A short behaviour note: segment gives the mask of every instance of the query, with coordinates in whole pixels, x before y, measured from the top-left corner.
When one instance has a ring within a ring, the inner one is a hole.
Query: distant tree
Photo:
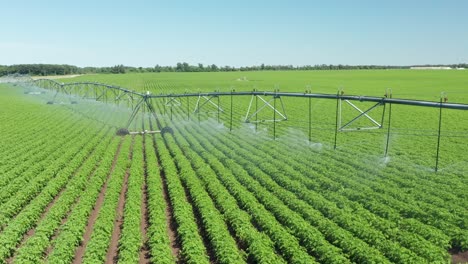
[[[125,73],[126,71],[124,66],[122,65],[116,65],[112,67],[111,66],[110,72],[116,74]]]
[[[183,68],[183,72],[189,72],[190,71],[190,67],[188,63],[184,62],[183,62],[182,66]]]
[[[407,69],[411,66],[368,65],[343,65],[321,64],[297,66],[289,65],[266,65],[263,63],[260,65],[238,67],[224,66],[220,67],[214,64],[206,66],[200,63],[196,65],[191,65],[185,62],[179,63],[175,66],[163,66],[157,65],[154,67],[131,67],[122,65],[117,65],[110,67],[85,67],[81,68],[71,65],[45,64],[32,64],[4,65],[0,65],[0,76],[17,73],[43,76],[50,75],[83,74],[92,73],[111,73],[142,72],[195,72],[238,71],[285,70],[289,71],[294,70],[339,70],[362,69]],[[458,64],[438,65],[412,65],[415,66],[446,66],[454,68],[468,68],[468,63],[456,63]]]
[[[183,67],[182,63],[178,62],[176,66],[176,71],[181,72],[183,71]]]
[[[159,66],[158,64],[154,67],[154,71],[157,72],[161,72],[161,66]]]

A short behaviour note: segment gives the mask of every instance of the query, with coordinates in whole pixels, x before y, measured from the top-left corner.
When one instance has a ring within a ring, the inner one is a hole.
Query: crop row
[[[305,168],[303,160],[294,162],[295,169],[309,175],[314,179],[318,177],[322,181],[321,185],[326,184],[327,188],[332,188],[336,190],[341,190],[341,196],[349,196],[352,200],[360,202],[368,209],[374,212],[378,215],[393,222],[400,222],[402,227],[408,228],[411,233],[415,231],[422,236],[442,247],[448,247],[448,237],[442,233],[449,234],[453,239],[454,246],[459,246],[466,243],[467,240],[461,229],[464,225],[460,218],[454,218],[457,214],[466,215],[466,212],[460,208],[458,210],[454,208],[452,213],[445,211],[443,205],[437,206],[430,204],[425,204],[419,200],[417,206],[422,206],[425,211],[415,205],[412,205],[415,200],[408,197],[401,192],[398,193],[399,187],[396,186],[392,188],[387,185],[386,186],[353,173],[355,169],[347,164],[340,157],[338,162],[334,165],[334,158],[331,157],[325,162],[319,159],[313,160],[309,163],[313,170]],[[266,149],[262,150],[277,158],[277,152]],[[394,233],[394,237],[401,238],[401,232]],[[420,197],[428,195],[423,192],[418,191]],[[345,158],[352,163],[353,157],[349,156]],[[441,231],[435,230],[433,226],[441,228]],[[391,175],[386,174],[387,178],[396,177]],[[375,216],[369,218],[369,222],[376,218]],[[421,224],[421,219],[429,225]],[[380,198],[382,201],[375,201],[374,198]],[[389,226],[380,223],[376,226]],[[329,174],[327,178],[319,176]],[[342,173],[332,173],[337,170]],[[417,219],[420,221],[410,220],[413,218]],[[347,177],[342,177],[343,174],[347,174]],[[445,197],[442,193],[439,197]],[[359,167],[366,165],[355,165]],[[343,185],[348,188],[343,189]],[[372,189],[376,187],[378,191]]]
[[[201,236],[198,231],[198,226],[196,222],[192,206],[188,201],[186,194],[179,177],[177,168],[173,160],[160,137],[155,137],[155,150],[164,173],[164,179],[167,186],[168,194],[173,210],[173,214],[177,227],[177,233],[181,246],[181,260],[187,263],[208,263],[209,259]]]
[[[4,171],[3,166],[10,165],[13,165],[9,162],[25,154],[24,151],[25,147],[29,151],[34,151],[39,146],[45,143],[44,139],[50,137],[50,133],[54,131],[63,129],[68,126],[62,126],[58,128],[53,126],[54,123],[73,125],[73,123],[66,122],[69,118],[66,113],[56,113],[53,119],[44,120],[44,113],[40,110],[35,112],[36,109],[28,103],[25,103],[20,106],[28,111],[21,111],[15,112],[15,115],[10,115],[2,116],[2,127],[4,132],[0,137],[0,141],[4,143],[0,146],[0,151],[4,154],[0,163],[0,172]],[[24,127],[20,125],[19,120],[23,124],[28,124],[29,128],[41,127],[41,133],[30,133],[35,129],[24,129]],[[14,107],[10,110],[10,104],[3,104],[1,108],[10,111],[14,111]]]
[[[300,232],[295,233],[305,245],[310,244],[314,245],[312,253],[316,255],[322,262],[329,263],[342,263],[347,260],[339,258],[340,252],[341,251],[333,250],[333,247],[328,246],[321,233],[315,230],[315,234],[310,233],[315,229],[306,223],[298,216],[293,220],[287,221],[287,217],[283,216],[284,219],[288,225],[297,225],[296,227]],[[288,209],[277,207],[283,202],[279,201],[275,201],[275,195],[271,195],[267,193],[261,196],[262,201],[267,208],[273,209],[272,212],[276,212],[277,216],[281,214],[280,210],[276,211],[274,207],[282,209],[286,214],[295,215],[294,211],[288,213]],[[345,237],[343,237],[344,233],[333,229],[334,233],[328,228],[327,237],[335,235],[334,240],[343,245],[346,240],[342,241]],[[222,153],[217,152],[216,149],[210,148],[201,153],[216,153],[216,157],[223,161],[227,160]],[[321,228],[326,227],[326,219],[319,215],[313,223],[315,224],[319,221],[323,221]],[[365,255],[370,252],[363,251],[362,244],[360,248],[362,254],[361,258],[369,259],[376,256]],[[244,173],[240,167],[231,170],[239,177],[239,175]],[[258,185],[253,193],[257,194],[261,192],[261,188]],[[347,249],[353,249],[360,245],[355,243]],[[191,146],[197,146],[199,144],[195,141],[190,141]],[[212,164],[216,164],[213,158],[206,160]],[[231,172],[221,171],[217,171],[218,174],[226,174]],[[235,163],[229,163],[225,166],[230,167],[235,166]],[[380,262],[385,261],[380,258]],[[351,239],[348,235],[347,240]],[[289,202],[291,203],[295,202],[294,200]],[[204,141],[203,144],[207,144]],[[375,254],[377,252],[371,252]],[[364,259],[360,259],[361,262]]]
[[[239,208],[236,201],[229,193],[217,178],[216,173],[208,166],[203,166],[204,162],[199,156],[188,148],[183,150],[186,155],[191,154],[188,158],[192,164],[192,166],[197,173],[198,178],[201,180],[210,196],[218,209],[223,215],[230,229],[234,232],[238,242],[247,252],[247,259],[252,261],[264,263],[279,263],[284,262],[280,256],[276,254],[273,242],[263,233],[258,231],[253,224],[250,214]]]
[[[221,179],[227,188],[235,197],[238,201],[238,203],[254,216],[254,222],[267,232],[277,244],[277,248],[291,261],[309,263],[313,263],[314,259],[310,257],[307,253],[299,244],[297,240],[288,233],[286,229],[277,223],[273,216],[267,211],[263,207],[259,207],[255,198],[249,193],[245,191],[242,187],[230,179],[227,175]],[[176,143],[169,141],[169,147]],[[225,175],[222,173],[217,173],[220,175]]]
[[[102,137],[105,131],[100,131],[101,137],[97,136],[93,140],[89,141],[84,137],[75,142],[77,147],[68,149],[57,163],[52,167],[53,171],[48,170],[36,176],[35,181],[30,182],[27,187],[16,194],[15,199],[16,203],[6,203],[7,208],[3,209],[2,216],[6,225],[3,231],[0,235],[0,259],[5,259],[12,254],[16,246],[21,240],[24,233],[36,225],[37,220],[41,215],[44,209],[57,195],[61,191],[71,178],[75,178],[77,171],[90,153],[92,152],[100,138]],[[14,221],[9,221],[10,218],[19,211],[22,211],[15,217]],[[90,131],[89,136],[94,135]]]
[[[333,208],[337,207],[333,204],[328,202],[322,199],[322,202],[319,202],[316,198],[320,197],[318,196],[312,198],[311,193],[303,188],[303,183],[291,185],[293,182],[288,179],[283,177],[282,175],[289,175],[289,177],[293,177],[297,180],[308,179],[303,177],[303,175],[297,173],[299,172],[289,169],[291,170],[286,169],[289,167],[283,162],[280,166],[279,161],[277,166],[271,166],[277,162],[269,157],[260,157],[261,153],[257,153],[258,155],[252,156],[252,152],[255,153],[255,150],[252,148],[249,152],[242,150],[250,148],[247,146],[243,146],[243,149],[241,148],[237,151],[236,156],[243,153],[244,157],[249,157],[248,159],[244,159],[244,162],[242,159],[238,159],[238,163],[243,165],[248,168],[249,168],[248,162],[252,162],[252,165],[250,165],[251,175],[255,177],[255,173],[253,171],[257,170],[257,175],[258,173],[257,166],[260,166],[263,170],[267,171],[270,177],[276,177],[276,181],[280,180],[280,184],[288,189],[292,192],[296,194],[301,194],[309,196],[309,201],[313,201],[315,200],[310,200],[311,198],[317,200],[314,204],[313,202],[314,208],[323,208],[323,213],[329,217],[331,212],[333,212]],[[344,217],[344,214],[342,220],[348,219],[345,228],[351,228],[351,230],[355,230],[354,232],[357,237],[360,237],[368,241],[373,245],[379,245],[375,242],[380,240],[385,239],[382,235],[382,238],[374,237],[378,240],[371,241],[369,235],[373,233],[368,231],[373,230],[372,226],[365,229],[366,222],[360,222],[365,225],[360,227],[356,226],[357,227],[353,229],[349,224],[350,224],[349,220],[354,219],[352,214],[347,217]],[[403,256],[402,251],[396,248],[395,255]],[[281,157],[282,158],[277,160],[287,161],[287,157]],[[343,214],[345,212],[338,211],[340,210],[335,210],[335,214],[339,213]],[[434,255],[436,250],[431,250],[432,256],[436,258]],[[422,254],[430,259],[431,254]],[[322,204],[325,202],[326,206],[321,207],[317,205]],[[382,252],[388,252],[390,257],[391,254],[387,249]],[[444,258],[446,254],[442,254],[439,258]],[[368,234],[362,234],[363,230],[367,230],[366,233]],[[321,187],[319,186],[315,186],[314,190],[318,190],[316,189]],[[426,247],[428,249],[432,247],[428,244]],[[352,220],[357,224],[358,219]],[[263,186],[266,182],[261,182]],[[339,218],[334,218],[336,222]],[[304,192],[299,191],[302,189],[304,189]],[[225,151],[229,151],[227,147]],[[233,155],[232,158],[236,158]],[[279,172],[280,169],[283,172]],[[275,171],[279,171],[276,174]],[[374,236],[378,234],[374,233]],[[412,241],[411,239],[407,242]],[[406,238],[408,239],[408,235]],[[287,187],[290,186],[290,188]],[[280,168],[278,169],[275,168]],[[304,199],[306,198],[301,198]],[[296,204],[291,204],[294,205]],[[401,236],[401,231],[400,234]]]
[[[148,218],[149,224],[147,232],[148,240],[148,244],[150,248],[151,256],[151,261],[155,263],[174,263],[174,256],[172,255],[169,237],[167,230],[170,224],[166,219],[166,210],[168,210],[163,194],[164,192],[163,183],[161,175],[162,171],[154,150],[153,141],[149,138],[144,139],[144,156],[147,179],[146,183],[148,194]]]
[[[113,140],[108,150],[104,154],[99,165],[94,172],[92,177],[89,179],[89,183],[80,195],[79,199],[68,215],[65,223],[61,226],[56,234],[56,238],[52,240],[50,252],[45,260],[49,263],[56,263],[63,262],[68,263],[72,262],[75,255],[75,249],[81,244],[88,219],[102,187],[107,180],[112,166],[120,151],[122,142],[119,140]]]
[[[222,216],[216,208],[213,202],[196,176],[194,171],[189,161],[183,155],[180,149],[178,149],[173,138],[169,135],[165,136],[166,143],[179,170],[179,177],[187,189],[188,195],[193,202],[194,209],[201,219],[202,228],[203,228],[210,243],[210,247],[214,252],[217,262],[222,263],[242,263],[243,259],[238,249],[234,240],[230,234]]]
[[[84,159],[89,152],[95,147],[89,144],[88,144],[85,152],[80,147],[74,143],[78,143],[71,141],[64,146],[68,146],[68,149],[61,155],[52,160],[44,170],[39,170],[34,174],[28,175],[28,178],[20,177],[21,181],[16,182],[15,185],[11,192],[5,190],[5,192],[12,196],[8,201],[0,205],[0,230],[2,230],[12,217],[16,215],[22,208],[44,188],[47,184],[64,170],[68,172],[72,169],[77,169],[78,163],[69,163],[71,159],[77,160]],[[77,142],[84,145],[86,141],[85,137]],[[80,137],[77,133],[76,137]],[[87,133],[83,135],[89,135]],[[76,167],[72,167],[73,164]]]
[[[133,140],[131,137],[125,137],[117,160],[110,175],[103,203],[96,221],[94,224],[91,237],[86,247],[82,262],[85,263],[101,263],[106,261],[106,257],[113,231],[115,233],[114,226],[117,215],[124,212],[117,212],[117,206],[124,181],[125,176],[128,172],[131,157]]]
[[[42,149],[37,153],[33,151],[29,152],[26,148],[22,149],[24,161],[20,160],[12,162],[15,166],[10,170],[4,173],[0,181],[0,186],[1,190],[7,190],[7,193],[2,192],[0,196],[0,202],[4,202],[6,198],[10,198],[12,193],[29,181],[28,176],[34,175],[48,167],[50,162],[61,155],[61,152],[56,151],[59,146],[69,145],[73,138],[85,130],[79,129],[80,124],[74,124],[69,126],[63,125],[64,129],[57,129],[56,134],[57,140],[55,141],[51,140],[50,135],[43,139],[46,143],[46,147]],[[74,131],[74,132],[67,134],[69,130]]]
[[[66,188],[44,217],[38,224],[33,235],[27,239],[21,247],[17,250],[17,254],[14,260],[15,263],[37,263],[41,262],[43,258],[43,254],[49,245],[52,237],[57,231],[60,226],[65,219],[67,215],[72,209],[87,186],[94,181],[96,167],[100,165],[105,154],[111,144],[112,137],[108,137],[110,138],[97,145],[97,149],[92,153],[82,165],[76,176],[67,184]]]
[[[241,149],[245,147],[246,146],[242,145],[239,147],[236,146],[235,148],[238,149],[236,148]],[[222,145],[222,142],[219,144]],[[265,163],[269,163],[271,162],[267,162]],[[260,160],[260,162],[261,162],[261,161]],[[271,168],[271,165],[270,166]]]
[[[142,186],[144,181],[143,146],[141,138],[137,135],[134,139],[131,163],[131,167],[129,168],[128,185],[127,191],[125,195],[125,205],[123,215],[122,231],[119,240],[118,262],[123,263],[138,263],[139,259],[139,253],[140,249],[143,245],[143,240],[140,228],[142,215],[141,205],[142,201]]]

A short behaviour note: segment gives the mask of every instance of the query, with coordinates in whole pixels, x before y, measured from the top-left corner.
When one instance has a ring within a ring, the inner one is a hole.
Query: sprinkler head
[[[128,129],[124,128],[121,128],[117,130],[116,133],[117,136],[122,136],[129,135],[130,133]]]
[[[173,134],[173,129],[170,127],[165,127],[161,129],[161,134],[163,134],[168,133]]]

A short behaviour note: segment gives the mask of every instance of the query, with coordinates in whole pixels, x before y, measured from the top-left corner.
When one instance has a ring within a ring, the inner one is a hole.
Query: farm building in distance
[[[448,70],[452,69],[451,67],[443,66],[413,66],[415,67],[410,67],[410,69],[417,70]]]

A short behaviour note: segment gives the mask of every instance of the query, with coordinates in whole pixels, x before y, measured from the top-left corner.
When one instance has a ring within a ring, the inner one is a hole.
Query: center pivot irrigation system
[[[400,99],[392,98],[392,89],[387,89],[384,97],[345,95],[341,88],[336,94],[328,94],[312,93],[310,89],[303,93],[293,92],[280,92],[277,88],[272,92],[267,92],[254,90],[238,92],[234,90],[227,92],[186,93],[178,94],[151,94],[150,92],[142,93],[116,86],[94,82],[61,83],[50,79],[42,79],[34,80],[30,78],[26,82],[24,77],[15,78],[26,87],[38,87],[55,93],[52,100],[46,103],[54,104],[57,96],[61,94],[74,98],[88,99],[120,105],[133,109],[126,126],[117,130],[117,135],[139,134],[172,133],[172,129],[168,127],[163,128],[159,131],[129,131],[130,124],[139,113],[148,113],[157,121],[157,114],[152,102],[155,98],[164,100],[163,108],[169,107],[172,121],[172,107],[181,105],[182,98],[187,98],[187,117],[192,113],[199,114],[204,105],[210,105],[216,108],[217,117],[219,122],[220,113],[225,111],[220,107],[219,97],[230,97],[230,131],[232,131],[233,111],[233,98],[241,96],[250,96],[251,98],[245,117],[243,121],[247,123],[273,122],[273,137],[276,138],[276,122],[288,120],[282,98],[287,97],[303,98],[308,99],[308,119],[309,141],[311,141],[312,119],[312,98],[336,100],[336,114],[334,134],[334,148],[337,148],[337,136],[339,132],[378,129],[384,128],[385,117],[387,116],[387,138],[385,148],[385,158],[388,154],[391,126],[392,108],[393,104],[435,108],[439,108],[437,143],[435,166],[436,173],[439,165],[439,156],[443,109],[468,110],[468,104],[454,103],[449,103],[446,95],[442,93],[439,102],[418,100]],[[343,104],[349,105],[359,113],[348,122],[342,124],[342,108]],[[368,127],[352,128],[351,124],[362,118],[369,120],[374,125]],[[272,119],[266,120],[258,120],[258,114],[265,109],[271,109],[273,114]],[[381,119],[377,120],[371,117],[368,113],[380,106],[383,107]],[[355,102],[367,102],[374,103],[370,108],[360,109]],[[191,112],[188,98],[197,98],[195,109]],[[70,99],[71,104],[78,103]],[[258,106],[259,100],[262,105]]]

